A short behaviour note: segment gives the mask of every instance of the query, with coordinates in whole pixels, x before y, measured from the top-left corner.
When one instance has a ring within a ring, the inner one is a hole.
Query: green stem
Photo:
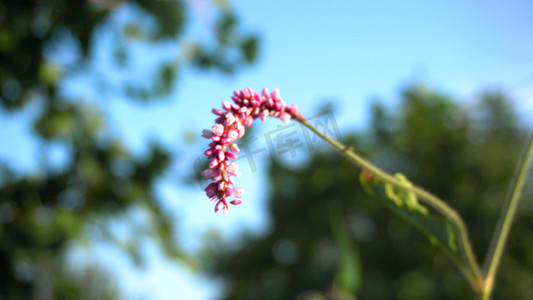
[[[493,289],[495,277],[505,246],[509,233],[518,205],[527,177],[532,162],[533,154],[533,134],[530,139],[529,144],[523,154],[517,170],[519,170],[515,176],[514,183],[514,187],[506,203],[506,206],[501,215],[493,236],[490,249],[485,260],[483,271],[485,280],[484,281],[482,299],[489,299]]]
[[[426,203],[438,211],[452,222],[455,230],[459,237],[459,248],[463,255],[463,258],[468,266],[470,274],[464,274],[476,292],[479,292],[479,286],[477,283],[481,282],[480,271],[479,267],[475,259],[464,222],[455,210],[454,210],[442,200],[428,192],[416,186],[408,186],[356,154],[348,147],[329,137],[318,130],[314,127],[302,117],[298,116],[296,119],[334,147],[343,153],[359,166],[371,172],[381,179],[398,187],[411,192],[422,198]],[[464,273],[465,268],[459,268]]]

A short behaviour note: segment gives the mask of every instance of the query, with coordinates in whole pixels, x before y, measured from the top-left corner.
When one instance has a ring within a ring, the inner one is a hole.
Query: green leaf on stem
[[[452,223],[443,217],[436,215],[430,213],[427,208],[421,205],[414,194],[393,186],[389,183],[385,183],[379,180],[367,171],[363,171],[360,176],[360,181],[365,190],[371,195],[374,196],[387,207],[394,212],[402,217],[428,236],[432,244],[437,245],[456,258],[460,257],[457,250],[457,241]],[[407,185],[412,185],[403,174],[394,174],[397,179]]]

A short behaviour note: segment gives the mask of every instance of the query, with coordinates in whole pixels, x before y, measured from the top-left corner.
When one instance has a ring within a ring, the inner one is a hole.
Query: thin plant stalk
[[[319,131],[302,117],[297,118],[297,120],[312,131],[344,154],[359,166],[371,172],[381,179],[398,187],[413,193],[421,198],[426,203],[438,211],[452,222],[455,230],[459,237],[459,247],[466,262],[466,266],[459,266],[459,268],[473,288],[476,293],[480,293],[480,284],[481,280],[480,269],[475,258],[468,236],[467,230],[464,222],[457,212],[439,198],[424,190],[415,186],[408,186],[374,165],[355,153],[348,147],[333,139]]]
[[[483,271],[484,278],[483,287],[482,299],[486,300],[490,299],[494,284],[496,273],[500,263],[509,233],[521,196],[531,165],[533,158],[533,135],[531,135],[529,144],[523,154],[517,170],[514,181],[514,186],[510,195],[502,212],[498,223],[495,230],[490,249],[485,260]]]

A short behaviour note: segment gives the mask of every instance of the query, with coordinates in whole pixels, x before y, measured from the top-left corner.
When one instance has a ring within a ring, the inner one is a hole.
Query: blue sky
[[[179,222],[179,238],[190,252],[200,248],[203,234],[210,230],[219,230],[227,240],[235,239],[241,231],[263,232],[268,229],[268,218],[263,212],[268,191],[262,167],[268,156],[258,156],[258,169],[254,172],[247,165],[240,165],[243,175],[236,182],[245,188],[246,202],[237,207],[232,207],[228,217],[212,214],[212,207],[199,186],[186,186],[178,182],[179,174],[192,169],[192,162],[199,157],[208,143],[200,139],[193,143],[186,143],[185,136],[211,126],[214,118],[209,108],[220,106],[221,99],[229,99],[233,90],[250,86],[257,90],[278,87],[287,103],[298,103],[303,115],[312,115],[325,99],[335,99],[337,106],[335,118],[342,132],[365,129],[370,100],[377,98],[395,106],[400,89],[410,83],[421,82],[449,93],[468,106],[482,89],[495,88],[504,90],[512,96],[523,118],[533,113],[533,1],[412,1],[232,1],[245,27],[260,34],[262,41],[259,63],[229,78],[213,73],[208,74],[187,70],[182,75],[176,91],[167,101],[146,105],[112,100],[107,106],[111,129],[138,153],[142,152],[148,139],[160,140],[176,151],[179,158],[156,189],[167,208],[175,213]],[[89,261],[96,259],[115,273],[127,299],[177,299],[214,299],[222,284],[166,261],[154,246],[148,243],[145,250],[149,266],[144,270],[137,270],[118,252],[103,245],[77,251],[73,259]],[[0,139],[14,141],[0,148],[0,158],[23,170],[36,169],[37,147],[28,136],[28,116],[23,114],[8,115],[2,114],[0,118]],[[274,129],[280,123],[273,121],[258,126],[256,133],[262,143],[263,133]],[[200,34],[208,22],[198,16],[196,31]],[[61,160],[60,150],[52,152]],[[305,157],[305,152],[299,152],[299,160]],[[150,60],[140,55],[139,60]]]

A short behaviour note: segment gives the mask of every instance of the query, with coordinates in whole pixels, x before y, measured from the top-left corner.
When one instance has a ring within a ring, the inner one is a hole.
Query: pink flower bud
[[[209,163],[209,167],[211,168],[215,168],[217,166],[219,162],[217,158],[213,158],[213,160]]]
[[[269,111],[266,109],[262,111],[260,115],[260,119],[264,122],[267,118],[269,114]]]
[[[222,136],[223,132],[224,132],[224,127],[220,124],[215,124],[212,128],[216,136]]]
[[[238,139],[239,135],[237,131],[233,129],[231,129],[228,133],[228,141],[231,142],[236,141]]]
[[[251,96],[250,90],[251,90],[250,88],[246,88],[243,90],[243,94],[244,98],[249,99]]]
[[[216,204],[215,208],[214,212],[215,211],[216,214],[220,209],[223,209],[224,205],[225,204],[221,201],[220,201]]]
[[[242,203],[242,200],[236,199],[230,202],[230,203],[234,205],[238,205]]]
[[[246,117],[246,118],[243,123],[244,123],[245,126],[250,127],[253,123],[253,118],[250,116]]]
[[[224,114],[224,112],[222,110],[218,109],[212,109],[212,112],[216,115],[220,116]]]
[[[213,175],[211,179],[215,181],[216,182],[217,182],[223,179],[222,176],[223,178],[222,174],[218,171],[215,171],[213,174]]]
[[[212,183],[208,185],[204,190],[206,193],[207,197],[211,198],[212,197],[213,197],[218,194],[216,193],[218,192],[216,188],[217,188],[217,184],[216,183]]]
[[[232,152],[226,151],[228,152],[225,152],[226,157],[230,158],[231,159],[237,159],[238,157],[238,155]]]
[[[271,92],[271,96],[273,99],[274,100],[278,101],[276,100],[280,99],[280,95],[278,87],[277,89],[276,87],[272,93]]]
[[[269,88],[264,87],[266,88],[263,88],[262,92],[262,96],[266,99],[270,97],[270,93],[268,89]]]
[[[227,110],[230,110],[231,109],[231,105],[232,105],[229,101],[223,100],[222,103],[223,108]]]
[[[236,121],[235,117],[232,113],[228,113],[225,115],[226,119],[225,124],[226,126],[230,126]]]
[[[230,143],[229,149],[234,152],[240,152],[240,149],[237,144],[233,143],[231,145]]]
[[[243,188],[239,187],[232,189],[233,196],[237,198],[242,198],[243,196],[244,191]]]
[[[201,136],[205,138],[209,139],[213,136],[213,132],[211,130],[205,129],[202,131],[202,135]]]
[[[238,122],[237,129],[239,133],[239,138],[242,138],[245,134],[245,126],[244,128],[243,124],[239,123]]]
[[[219,151],[218,154],[218,159],[220,162],[224,161],[225,157],[224,151]]]
[[[203,178],[207,180],[211,178],[214,172],[214,170],[210,168],[207,169],[203,171],[202,170],[201,176],[202,174]]]
[[[292,105],[286,108],[287,112],[293,115],[295,115],[299,114],[299,112],[298,108],[296,104],[292,104]]]
[[[291,115],[287,113],[282,113],[280,116],[280,118],[283,122],[288,123],[290,121],[291,117]]]
[[[210,148],[211,149],[207,149],[204,153],[204,155],[208,156],[208,157],[212,155],[213,155],[214,151],[214,150]]]
[[[235,176],[240,176],[240,172],[236,163],[232,163],[228,165],[227,164],[226,171],[229,173]]]
[[[242,102],[243,101],[239,98],[235,96],[233,96],[231,97],[233,101],[237,104],[241,104]]]
[[[228,188],[230,187],[226,188],[225,192],[225,196],[228,197],[230,197],[232,194],[232,188]]]

